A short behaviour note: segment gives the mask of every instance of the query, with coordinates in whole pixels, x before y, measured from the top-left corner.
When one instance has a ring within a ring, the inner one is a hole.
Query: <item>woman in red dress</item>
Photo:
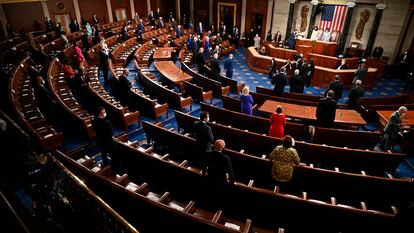
[[[286,118],[284,114],[281,112],[283,111],[282,106],[278,105],[276,109],[276,112],[271,115],[270,119],[270,123],[269,136],[273,137],[282,138],[284,137],[284,127],[286,124]]]

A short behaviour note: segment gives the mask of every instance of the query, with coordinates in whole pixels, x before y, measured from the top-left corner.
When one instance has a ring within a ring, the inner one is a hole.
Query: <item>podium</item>
[[[296,48],[298,51],[300,46],[310,46],[312,50],[308,53],[313,53],[330,56],[336,56],[337,43],[335,42],[326,42],[317,40],[303,39],[297,39],[296,42]]]

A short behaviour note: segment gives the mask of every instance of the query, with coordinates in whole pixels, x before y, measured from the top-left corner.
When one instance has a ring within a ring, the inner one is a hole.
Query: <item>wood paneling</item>
[[[261,28],[262,26],[262,32],[261,37],[263,41],[265,38],[266,32],[265,32],[267,17],[268,4],[268,0],[247,0],[246,9],[245,30],[245,32],[251,31],[250,30],[255,23],[255,14],[262,14],[263,18]]]
[[[47,0],[47,5],[49,13],[53,21],[54,21],[54,17],[53,16],[57,14],[70,14],[71,18],[71,19],[75,19],[76,17],[74,8],[72,0],[49,0],[48,2]],[[64,7],[62,10],[58,9],[57,4],[58,3],[62,3]]]
[[[198,26],[198,22],[202,22],[205,29],[206,28],[207,28],[209,24],[209,7],[208,0],[194,0],[194,26],[196,30]]]
[[[217,29],[219,29],[220,25],[218,25],[217,18],[217,14],[218,14],[217,10],[219,2],[220,3],[236,3],[236,26],[240,28],[241,22],[241,17],[242,1],[234,0],[214,0],[213,15],[213,19],[215,26],[216,24]],[[249,10],[245,11],[247,12]],[[248,9],[250,8],[246,8]]]
[[[78,0],[79,4],[79,6],[82,18],[90,22],[92,21],[92,16],[94,12],[97,16],[101,24],[106,23],[109,21],[108,13],[107,10],[106,1],[104,0]]]
[[[131,19],[131,10],[130,1],[128,0],[111,0],[111,5],[113,17],[114,21],[116,21],[116,17],[115,10],[119,8],[124,8],[126,9],[127,19]]]
[[[169,13],[172,12],[174,17],[176,18],[175,15],[176,13],[175,0],[167,0],[169,1],[161,0],[151,0],[151,7],[155,14],[157,8],[160,8],[161,15],[164,19],[168,19],[169,17]],[[203,0],[205,1],[207,0]]]
[[[180,0],[180,12],[181,14],[179,18],[182,20],[183,18],[184,13],[186,16],[186,23],[188,24],[190,17],[190,0]],[[182,23],[182,22],[183,21],[179,22]]]
[[[42,8],[40,2],[27,2],[25,3],[15,3],[3,4],[3,8],[8,21],[15,29],[16,33],[20,32],[21,27],[26,31],[33,31],[33,23],[35,19],[41,24],[43,29],[45,29],[45,20]]]
[[[148,6],[147,5],[147,1],[145,0],[134,0],[135,9],[136,13],[137,11],[140,17],[145,16],[147,16],[149,12]]]

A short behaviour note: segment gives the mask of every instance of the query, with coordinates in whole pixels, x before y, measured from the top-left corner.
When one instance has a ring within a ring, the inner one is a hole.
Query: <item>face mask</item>
[[[107,114],[105,112],[103,115],[103,118],[106,118]]]

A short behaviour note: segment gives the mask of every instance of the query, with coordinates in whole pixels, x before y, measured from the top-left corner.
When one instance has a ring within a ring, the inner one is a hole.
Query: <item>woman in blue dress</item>
[[[249,88],[250,87],[246,86],[242,89],[242,95],[240,96],[241,102],[241,112],[245,114],[252,115],[252,111],[253,99],[251,95],[249,93]]]

